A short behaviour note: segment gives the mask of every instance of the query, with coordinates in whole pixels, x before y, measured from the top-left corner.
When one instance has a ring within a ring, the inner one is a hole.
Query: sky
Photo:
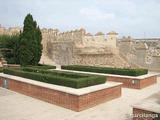
[[[120,37],[125,36],[130,36],[134,38],[160,38],[160,0],[0,0],[0,24],[6,28],[11,27],[23,27],[23,22],[25,17],[29,12],[33,15],[34,20],[36,20],[40,28],[50,28],[57,29],[61,32],[78,29],[85,28],[87,32],[94,34],[101,31],[106,34],[112,30],[118,32]]]

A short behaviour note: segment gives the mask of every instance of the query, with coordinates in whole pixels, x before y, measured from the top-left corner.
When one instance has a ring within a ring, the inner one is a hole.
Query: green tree
[[[3,55],[3,56],[7,61],[7,63],[12,64],[13,64],[17,63],[18,65],[18,61],[16,61],[16,56],[14,54],[16,49],[14,49],[16,45],[17,41],[18,43],[19,38],[19,34],[15,35],[11,35],[13,36],[5,35],[0,35],[0,48],[1,52]]]
[[[32,16],[33,15],[29,14],[25,17],[24,23],[23,32],[20,33],[19,42],[17,44],[16,49],[18,46],[18,48],[15,54],[17,57],[17,61],[19,61],[22,66],[29,65],[37,65],[40,59],[42,52],[42,43],[41,45],[42,37],[41,32],[38,26],[37,25],[36,21],[34,21]]]

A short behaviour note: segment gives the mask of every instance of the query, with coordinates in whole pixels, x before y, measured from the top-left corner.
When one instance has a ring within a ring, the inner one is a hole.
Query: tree
[[[5,35],[0,35],[0,50],[3,55],[4,58],[6,59],[7,63],[12,64],[18,63],[18,61],[16,61],[16,56],[14,56],[15,50],[17,49],[14,49],[16,45],[17,41],[18,43],[19,38],[19,34],[15,35],[11,35],[13,36]]]
[[[41,40],[42,42],[42,37],[40,29],[37,25],[36,21],[34,21],[32,16],[31,14],[27,14],[27,16],[25,18],[24,23],[23,32],[21,32],[19,37],[19,41],[16,46],[16,48],[19,48],[16,51],[15,55],[17,56],[17,61],[19,61],[22,66],[29,65],[37,65],[39,61],[42,54],[42,47]]]

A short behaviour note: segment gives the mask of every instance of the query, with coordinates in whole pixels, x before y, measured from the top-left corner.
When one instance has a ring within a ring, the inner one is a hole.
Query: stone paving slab
[[[156,93],[145,99],[134,105],[132,106],[135,108],[144,110],[153,112],[158,113],[160,113],[160,91]]]

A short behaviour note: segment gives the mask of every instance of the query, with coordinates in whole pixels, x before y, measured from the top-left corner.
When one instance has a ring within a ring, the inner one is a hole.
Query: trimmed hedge
[[[4,72],[3,71],[3,68],[0,68],[0,73]]]
[[[71,65],[67,66],[63,66],[61,67],[62,69],[73,70],[81,71],[92,72],[102,73],[109,74],[123,75],[130,76],[138,76],[143,75],[148,73],[148,70],[146,69],[134,69],[118,68],[113,68],[101,67],[85,66],[74,65]]]
[[[51,69],[56,69],[56,66],[47,65],[43,65],[39,64],[38,66],[34,66],[28,65],[27,67],[40,69],[46,69],[44,70]]]
[[[84,74],[80,74],[68,72],[64,72],[56,71],[57,70],[52,71],[41,69],[26,67],[22,67],[24,68],[20,68],[24,71],[31,72],[35,72],[45,74],[54,74],[54,75],[67,77],[74,78],[79,78],[90,77],[88,75]]]
[[[100,84],[102,84],[106,82],[106,77],[102,76],[91,75],[87,75],[77,74],[77,78],[75,78],[76,74],[74,72],[74,74],[63,72],[49,71],[37,69],[38,70],[34,69],[24,68],[15,69],[7,68],[9,69],[5,69],[2,71],[6,74],[8,74],[22,77],[35,80],[42,82],[64,86],[75,88],[81,88],[95,85]],[[74,76],[71,76],[72,75]]]

